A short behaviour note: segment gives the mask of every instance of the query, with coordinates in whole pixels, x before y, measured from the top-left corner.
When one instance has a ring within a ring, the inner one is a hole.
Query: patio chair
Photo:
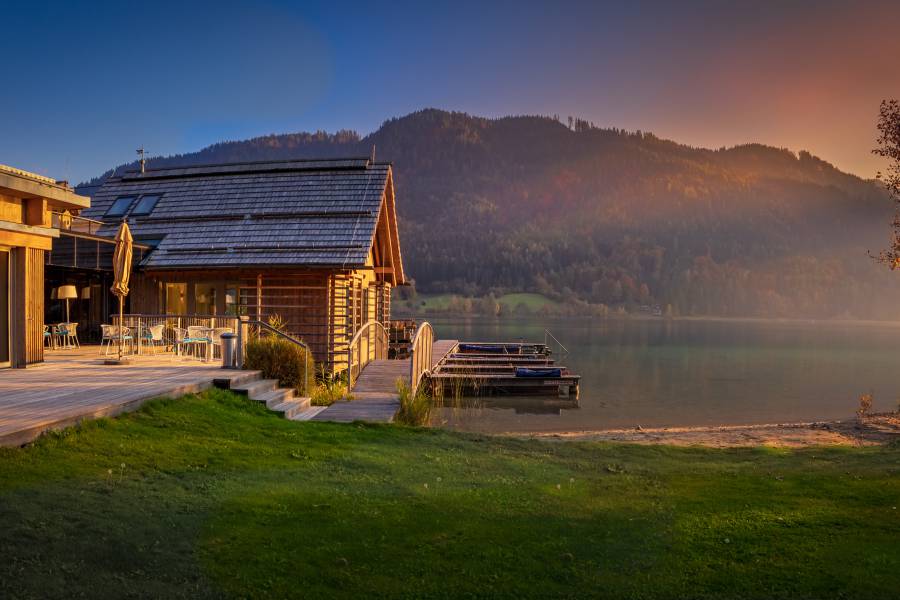
[[[78,323],[70,322],[65,323],[59,323],[56,327],[56,336],[58,340],[58,347],[67,348],[80,348],[77,332]]]
[[[180,355],[184,353],[185,348],[190,352],[200,347],[201,348],[212,341],[207,337],[208,327],[191,326],[185,329],[177,327],[173,329],[174,333],[176,354]]]
[[[106,355],[108,355],[113,344],[118,344],[120,339],[119,332],[119,327],[115,325],[103,324],[101,326],[101,339],[100,352],[103,353],[103,345],[106,341]],[[129,327],[123,327],[122,332],[122,339],[126,342],[130,343],[133,339]]]
[[[213,357],[216,358],[216,350],[219,349],[219,356],[221,356],[221,338],[222,334],[227,333],[233,333],[232,328],[228,327],[218,327],[211,330],[210,336],[212,341],[213,349]]]
[[[188,333],[188,337],[196,347],[202,350],[211,350],[211,346],[212,340],[211,335],[212,329],[205,326],[188,326],[187,329]]]
[[[43,334],[44,346],[49,349],[55,349],[55,344],[54,335],[49,325],[43,325]]]
[[[143,327],[141,334],[141,341],[147,342],[148,346],[153,347],[153,353],[156,354],[156,351],[159,346],[164,346],[165,344],[164,336],[165,324],[159,324],[149,327]]]

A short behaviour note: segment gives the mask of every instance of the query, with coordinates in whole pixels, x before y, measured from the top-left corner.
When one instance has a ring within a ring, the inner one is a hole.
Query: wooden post
[[[245,316],[240,316],[238,322],[237,333],[236,364],[238,369],[243,369],[245,347],[248,335],[248,323],[249,317]]]
[[[256,298],[257,310],[256,321],[262,321],[262,274],[257,274],[256,293]]]

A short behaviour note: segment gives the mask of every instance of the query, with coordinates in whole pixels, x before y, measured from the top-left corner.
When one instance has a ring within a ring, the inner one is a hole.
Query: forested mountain
[[[482,118],[430,109],[385,122],[379,130],[363,138],[353,132],[285,134],[217,144],[192,154],[150,160],[150,166],[308,157],[368,156],[375,145],[377,159],[394,161],[404,258],[418,290],[476,295],[532,290],[566,302],[632,307],[641,304],[671,304],[676,313],[726,316],[900,318],[898,276],[873,263],[865,253],[887,244],[892,204],[878,184],[842,172],[815,156],[754,144],[716,150],[693,148],[644,133],[599,128],[578,119],[565,123],[549,117]]]

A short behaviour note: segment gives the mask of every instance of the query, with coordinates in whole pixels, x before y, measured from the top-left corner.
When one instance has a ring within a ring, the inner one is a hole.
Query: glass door
[[[187,312],[187,303],[186,301],[187,283],[167,283],[165,286],[165,310],[166,314],[175,315],[185,315]]]
[[[11,281],[10,276],[11,272],[10,257],[10,251],[0,248],[0,367],[10,367],[10,316],[11,294]]]

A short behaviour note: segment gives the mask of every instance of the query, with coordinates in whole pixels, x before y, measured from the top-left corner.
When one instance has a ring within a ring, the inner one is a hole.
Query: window
[[[149,237],[145,236],[134,236],[134,241],[137,243],[149,246],[151,249],[155,249],[161,242],[163,238],[156,236]]]
[[[131,215],[136,216],[149,215],[154,208],[160,197],[161,196],[153,194],[155,195],[142,195],[137,204],[131,212]]]
[[[205,284],[197,283],[195,286],[195,314],[208,315],[216,315],[216,310],[217,291],[215,284]]]
[[[105,215],[107,217],[119,217],[124,216],[130,206],[135,199],[135,196],[124,196],[116,199]]]
[[[165,302],[166,314],[183,315],[187,313],[186,297],[187,283],[167,283],[165,286]]]

